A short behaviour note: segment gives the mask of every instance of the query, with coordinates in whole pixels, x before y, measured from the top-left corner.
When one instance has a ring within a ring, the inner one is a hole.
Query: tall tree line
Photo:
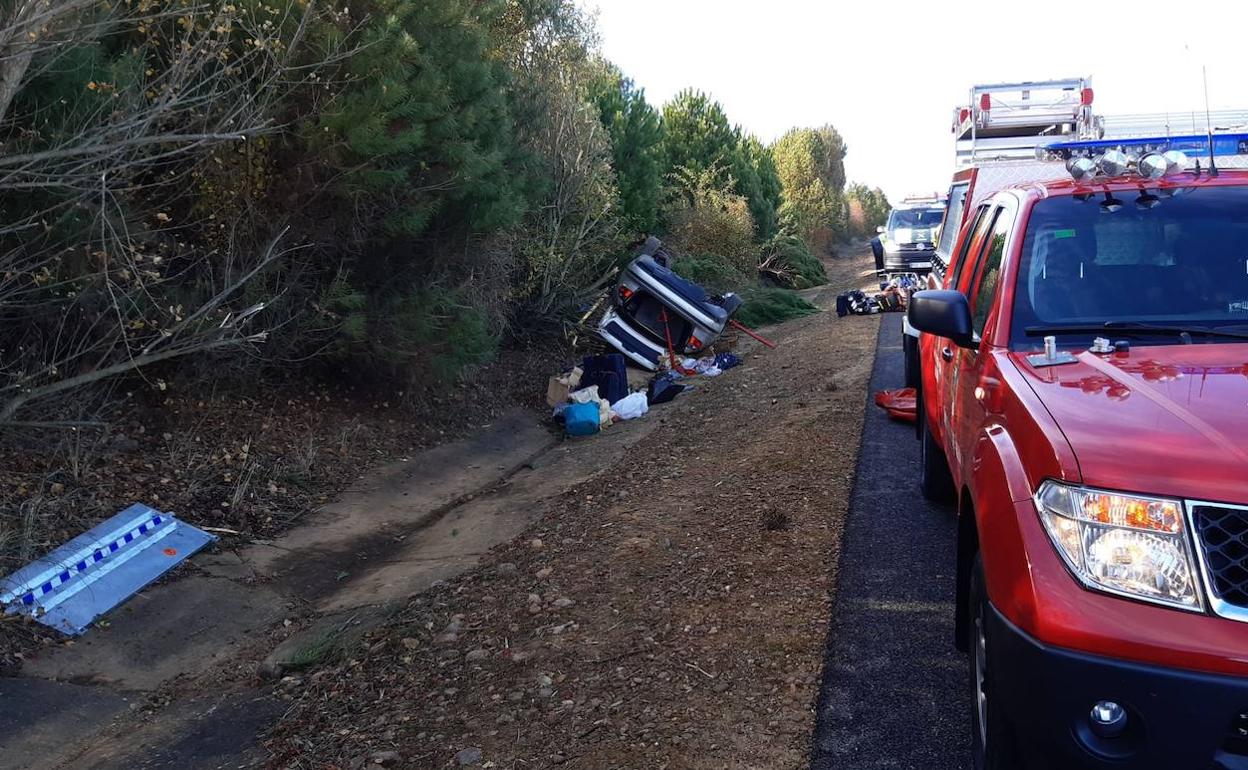
[[[48,420],[70,408],[90,410],[98,384],[149,366],[222,374],[318,367],[346,376],[389,377],[418,386],[441,386],[491,357],[506,336],[565,324],[599,292],[633,240],[646,233],[710,233],[689,248],[716,251],[716,234],[729,230],[734,264],[748,271],[778,238],[797,236],[817,251],[847,231],[843,142],[832,127],[792,133],[770,147],[732,123],[712,97],[690,89],[658,109],[630,79],[598,54],[592,22],[568,0],[197,0],[13,0],[0,13],[0,425]]]

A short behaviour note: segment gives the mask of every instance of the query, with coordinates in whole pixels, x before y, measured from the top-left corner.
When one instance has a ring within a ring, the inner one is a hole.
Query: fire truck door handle
[[[953,357],[953,352],[950,347],[946,346],[941,351],[941,356],[943,360],[947,362],[952,361]]]

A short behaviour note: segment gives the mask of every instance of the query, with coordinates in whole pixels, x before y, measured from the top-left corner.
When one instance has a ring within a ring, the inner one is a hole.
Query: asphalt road
[[[901,314],[889,314],[882,319],[854,488],[847,521],[816,721],[812,770],[904,769],[937,770],[970,768],[970,689],[967,659],[953,647],[955,527],[953,510],[925,502],[918,492],[919,450],[912,425],[892,422],[870,399],[877,390],[902,387]]]

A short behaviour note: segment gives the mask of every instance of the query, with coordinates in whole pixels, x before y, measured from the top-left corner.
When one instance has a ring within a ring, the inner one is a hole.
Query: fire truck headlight
[[[1087,588],[1199,612],[1202,607],[1191,546],[1179,501],[1125,494],[1045,481],[1036,493],[1035,502],[1042,521],[1059,554],[1070,570]]]

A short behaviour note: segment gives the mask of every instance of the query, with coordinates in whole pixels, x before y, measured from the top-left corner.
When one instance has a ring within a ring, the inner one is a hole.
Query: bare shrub
[[[0,423],[54,421],[78,391],[161,362],[192,355],[235,351],[266,338],[255,319],[265,302],[244,303],[243,288],[282,256],[282,224],[238,216],[228,226],[195,205],[211,172],[235,148],[252,147],[278,128],[274,119],[283,99],[315,80],[319,65],[303,50],[309,27],[321,12],[316,3],[230,4],[150,0],[109,4],[74,0],[21,0],[0,11],[0,143],[0,203],[5,213],[0,233]],[[205,230],[232,233],[214,248],[192,245]],[[49,105],[48,92],[68,94]]]
[[[672,244],[682,252],[695,255],[711,255],[721,257],[740,273],[752,277],[757,272],[757,248],[754,241],[754,224],[746,198],[732,192],[733,182],[714,169],[699,173],[684,168],[674,171],[667,195]]]

